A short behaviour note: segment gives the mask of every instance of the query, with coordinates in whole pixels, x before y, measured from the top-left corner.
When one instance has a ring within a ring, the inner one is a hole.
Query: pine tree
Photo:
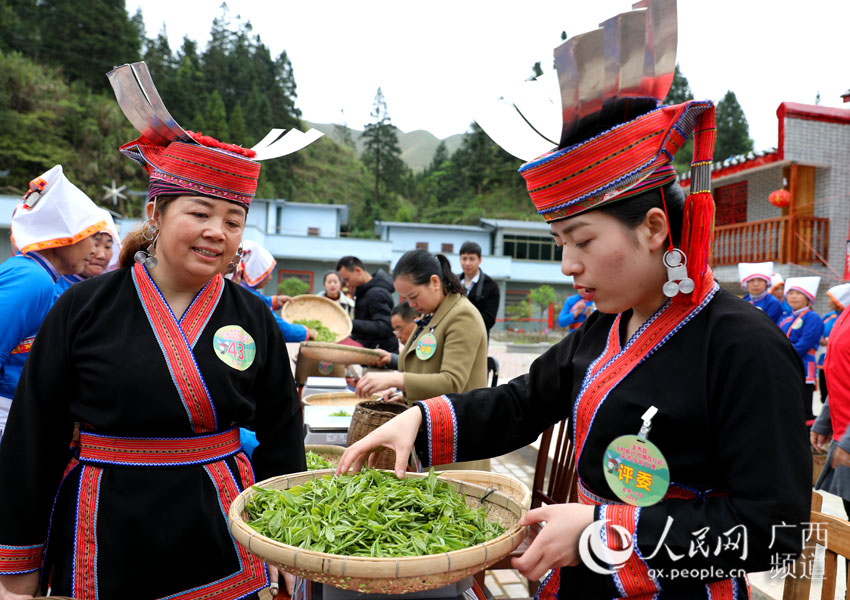
[[[70,81],[82,81],[94,91],[106,91],[110,89],[109,83],[104,74],[117,65],[137,61],[140,56],[142,36],[134,21],[127,14],[124,0],[88,0],[84,2],[73,0],[51,0],[51,2],[39,3],[38,19],[26,24],[27,27],[36,27],[41,31],[39,59],[61,67]]]
[[[406,168],[402,160],[395,127],[391,122],[384,96],[379,86],[376,94],[371,115],[376,121],[365,125],[363,134],[364,148],[362,159],[374,176],[374,185],[372,201],[366,212],[366,217],[371,220],[377,217],[379,211],[393,208],[387,200],[388,194],[400,191]]]
[[[680,104],[695,99],[691,90],[687,79],[682,72],[678,64],[676,64],[672,83],[664,102],[665,105],[669,105]],[[691,136],[675,155],[673,161],[673,166],[679,174],[687,173],[690,169],[690,165],[693,155],[693,140]]]
[[[202,132],[203,133],[224,142],[229,142],[229,131],[226,110],[221,96],[216,89],[208,96],[203,116],[205,128]]]
[[[721,161],[734,156],[747,153],[753,151],[753,141],[749,136],[749,130],[748,123],[743,110],[734,93],[730,89],[723,98],[717,103],[716,114],[717,133],[714,157],[715,161]]]
[[[247,132],[246,125],[241,105],[237,103],[231,112],[229,122],[229,137],[228,139],[230,143],[238,144],[244,146],[249,146],[253,144]]]
[[[678,62],[675,66],[674,74],[672,83],[664,102],[665,105],[670,105],[679,104],[695,99],[690,88],[688,80],[681,71]]]
[[[440,141],[440,142],[435,150],[431,164],[426,171],[433,172],[439,170],[449,159],[449,154],[446,145],[444,141]]]

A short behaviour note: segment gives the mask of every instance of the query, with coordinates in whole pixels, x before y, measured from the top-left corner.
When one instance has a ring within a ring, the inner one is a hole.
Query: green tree
[[[679,104],[695,99],[689,85],[689,82],[680,69],[678,62],[675,67],[672,83],[664,102],[665,105],[670,105]]]
[[[370,221],[377,217],[380,212],[390,210],[395,211],[388,200],[389,195],[400,191],[406,169],[402,159],[395,126],[391,122],[384,96],[379,86],[376,94],[371,115],[376,121],[365,125],[363,134],[364,148],[362,159],[374,177],[373,196],[368,203],[366,216]]]
[[[284,280],[279,284],[278,289],[280,294],[291,296],[295,296],[307,293],[309,289],[309,284],[300,279],[293,277],[291,277]]]
[[[556,301],[556,295],[554,289],[550,286],[545,284],[533,289],[528,293],[532,303],[536,305],[540,310],[540,318],[543,318],[550,305]]]
[[[734,156],[747,153],[753,151],[753,141],[750,137],[748,123],[743,110],[731,89],[717,104],[716,113],[716,119],[717,133],[714,156],[716,161],[721,161]]]
[[[680,104],[695,99],[689,85],[690,84],[677,63],[675,67],[673,79],[670,89],[664,101],[664,105],[671,105]],[[689,172],[693,154],[693,138],[689,137],[685,144],[675,155],[673,161],[673,165],[679,175]]]
[[[205,129],[203,133],[224,142],[228,142],[230,138],[226,110],[221,96],[217,90],[213,90],[213,92],[208,96],[203,116],[204,120]]]
[[[237,103],[231,112],[229,123],[229,142],[249,147],[254,144],[250,140],[247,131],[245,121],[241,105]]]
[[[434,172],[442,168],[444,164],[450,159],[446,144],[444,141],[440,141],[440,142],[435,150],[431,163],[427,170],[429,172]]]
[[[62,67],[64,74],[72,81],[82,81],[94,91],[106,91],[110,89],[109,83],[104,74],[117,65],[136,61],[140,59],[142,36],[135,21],[127,15],[124,0],[89,0],[82,2],[75,0],[53,0],[38,4],[38,19],[25,24],[26,27],[37,28],[41,33],[36,57],[42,61]]]

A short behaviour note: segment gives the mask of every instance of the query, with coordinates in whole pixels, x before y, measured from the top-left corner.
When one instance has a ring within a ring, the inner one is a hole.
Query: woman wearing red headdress
[[[305,469],[301,410],[280,329],[259,297],[220,275],[239,262],[240,240],[260,169],[251,152],[198,136],[158,146],[141,137],[120,150],[143,165],[151,176],[145,225],[126,239],[119,270],[74,285],[62,295],[43,323],[22,376],[0,456],[0,595],[25,598],[39,590],[81,599],[110,598],[236,599],[251,596],[269,583],[265,564],[232,540],[225,513],[236,496],[256,479]],[[241,450],[239,425],[253,428],[260,443],[250,460]],[[80,448],[69,465],[68,448],[75,422],[81,422]]]
[[[714,132],[714,109],[707,101],[660,107],[568,137],[559,147],[520,168],[537,210],[547,220],[556,244],[563,248],[562,271],[587,293],[598,309],[574,332],[537,359],[526,374],[504,385],[424,400],[347,449],[338,465],[338,473],[364,466],[373,448],[384,446],[395,449],[399,476],[413,448],[425,466],[499,456],[529,444],[553,424],[566,420],[576,457],[577,497],[570,503],[547,505],[527,512],[520,524],[546,523],[524,554],[512,562],[530,580],[545,578],[539,598],[735,598],[747,595],[746,572],[767,570],[800,551],[802,523],[809,517],[811,462],[801,410],[803,389],[800,360],[790,343],[770,320],[757,317],[757,309],[718,286],[708,265],[713,217],[709,175]],[[670,162],[693,130],[696,135],[690,194],[686,201]]]

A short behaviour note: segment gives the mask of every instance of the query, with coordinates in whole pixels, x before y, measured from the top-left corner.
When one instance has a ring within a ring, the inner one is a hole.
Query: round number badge
[[[437,340],[433,333],[429,332],[420,337],[416,345],[415,354],[421,360],[428,360],[433,356],[437,348]]]
[[[216,331],[213,340],[214,349],[217,355],[224,363],[233,368],[242,371],[248,368],[253,363],[256,353],[256,345],[252,337],[241,327],[234,325],[222,327]]]
[[[660,450],[651,442],[634,435],[625,435],[617,438],[608,445],[603,460],[604,475],[609,486],[616,496],[628,504],[638,506],[650,506],[662,500],[669,486],[670,478],[667,462]]]

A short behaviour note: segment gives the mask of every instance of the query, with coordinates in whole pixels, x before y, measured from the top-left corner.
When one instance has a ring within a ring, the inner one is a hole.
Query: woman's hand
[[[305,328],[306,332],[307,340],[315,340],[317,337],[317,333],[309,328]]]
[[[817,433],[813,431],[810,431],[810,442],[813,448],[814,448],[823,454],[827,450],[831,436]]]
[[[376,448],[385,447],[394,450],[396,454],[395,475],[402,479],[406,470],[407,462],[422,421],[422,416],[419,407],[413,407],[392,419],[346,449],[341,457],[336,469],[336,476],[345,473],[350,469],[354,471],[360,471],[367,460],[370,467],[374,465],[375,458],[371,451]]]
[[[850,453],[849,453],[838,446],[836,446],[831,459],[831,464],[832,468],[836,469],[840,466],[850,467]]]
[[[549,505],[529,511],[520,519],[520,525],[525,526],[544,521],[546,524],[523,555],[512,559],[512,566],[528,579],[537,581],[551,569],[563,566],[573,566],[581,563],[578,548],[579,536],[594,521],[594,506],[571,503]]]
[[[379,366],[385,366],[389,364],[391,360],[391,354],[387,351],[379,348],[375,350],[377,350],[381,355],[376,364]]]
[[[294,591],[295,576],[287,572],[278,570],[277,568],[271,565],[267,565],[269,575],[270,587],[269,586],[270,595],[274,598],[280,595],[280,575],[283,576],[286,594],[291,598]]]
[[[382,373],[370,372],[364,375],[357,383],[355,392],[360,398],[370,397],[371,395],[393,387],[400,389],[404,389],[404,380],[403,373],[397,372]]]
[[[18,575],[0,575],[0,600],[20,600],[32,598],[37,591],[39,580],[39,573],[37,571]]]

